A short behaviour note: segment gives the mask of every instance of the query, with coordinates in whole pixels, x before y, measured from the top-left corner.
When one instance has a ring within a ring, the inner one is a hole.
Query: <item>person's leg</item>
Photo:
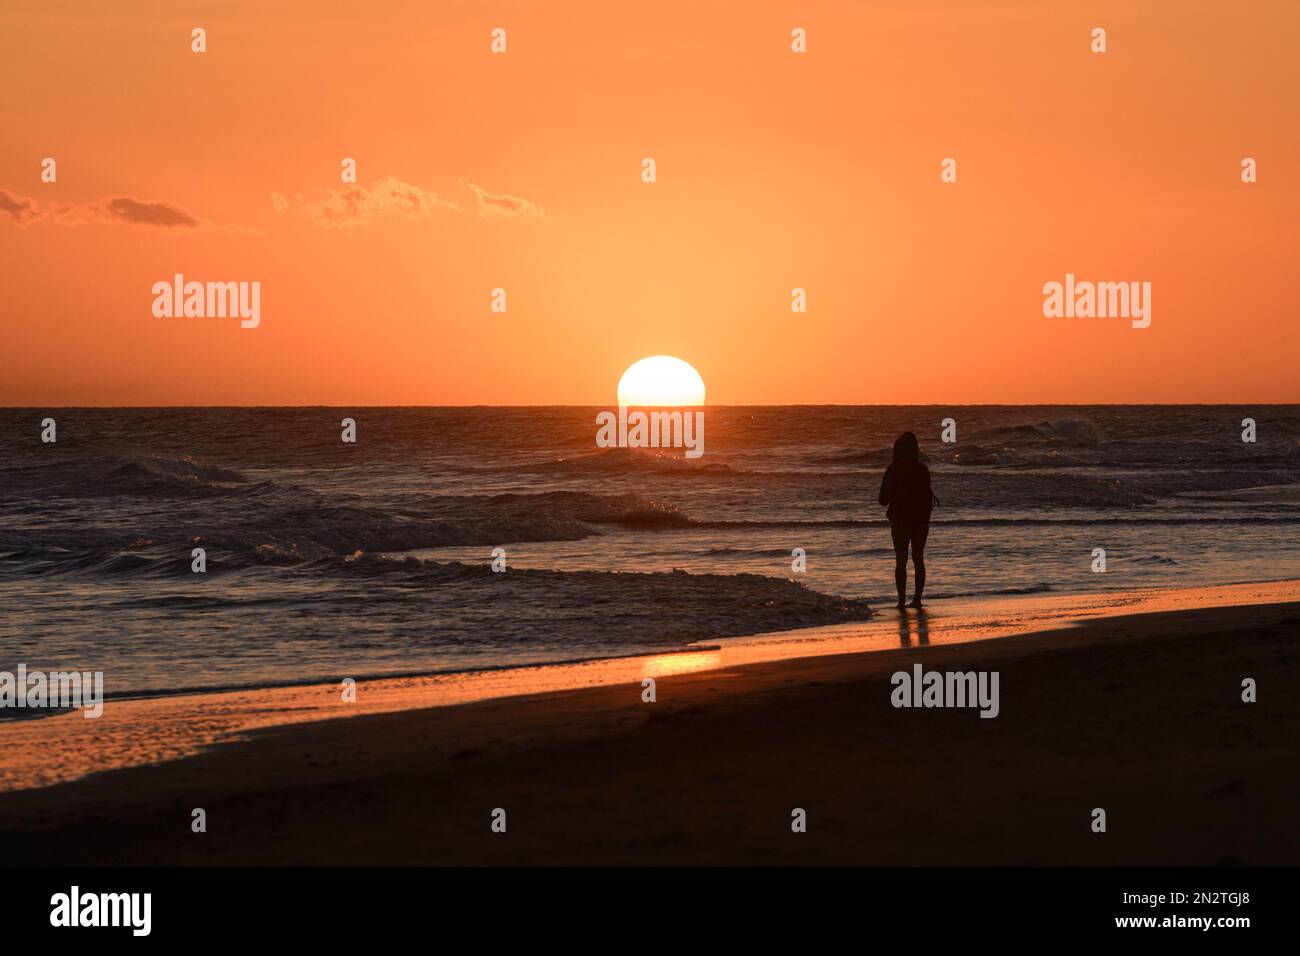
[[[926,580],[926,569],[924,561],[924,551],[928,533],[928,523],[910,528],[910,534],[912,557],[915,570],[916,588],[913,606],[918,607],[922,606],[922,598]]]
[[[900,524],[891,523],[890,530],[896,557],[895,578],[898,597],[898,607],[904,607],[906,599],[906,578],[908,547],[908,532],[906,527]]]

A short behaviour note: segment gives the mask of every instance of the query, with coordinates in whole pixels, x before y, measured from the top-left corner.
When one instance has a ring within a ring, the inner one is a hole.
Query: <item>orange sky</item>
[[[1300,196],[1300,6],[1294,0],[1166,3],[939,0],[567,2],[239,2],[6,0],[0,11],[0,404],[610,404],[622,370],[646,354],[679,355],[701,371],[711,404],[1300,401],[1295,369]],[[1041,286],[1069,272],[1082,279],[1151,281],[1153,325],[1139,331],[1123,320],[1046,319]],[[262,282],[262,326],[244,331],[235,320],[154,318],[151,285],[179,271],[191,279]],[[380,207],[365,221],[322,225],[343,157],[357,158],[359,184],[378,207],[390,177],[426,206],[421,215]],[[200,224],[157,226],[104,212],[112,198],[166,204]],[[1109,53],[1089,52],[1091,27],[1107,28]],[[1241,157],[1258,159],[1259,183],[1240,182]],[[808,54],[790,53],[790,29],[807,28]],[[939,161],[957,158],[958,183],[939,183]],[[791,288],[808,289],[808,313],[790,313]],[[506,55],[488,51],[494,26],[508,29]],[[208,53],[190,53],[190,29],[207,29]],[[489,311],[492,288],[507,289],[509,313]],[[58,160],[58,182],[40,182],[42,157]],[[639,181],[644,156],[657,159],[659,182]]]

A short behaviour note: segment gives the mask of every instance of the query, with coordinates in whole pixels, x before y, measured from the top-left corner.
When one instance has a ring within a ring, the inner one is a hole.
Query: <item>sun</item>
[[[702,405],[705,400],[705,385],[699,373],[688,363],[672,356],[658,355],[644,358],[631,365],[623,374],[618,384],[618,401],[621,406],[635,407],[654,406],[669,406],[676,407]]]

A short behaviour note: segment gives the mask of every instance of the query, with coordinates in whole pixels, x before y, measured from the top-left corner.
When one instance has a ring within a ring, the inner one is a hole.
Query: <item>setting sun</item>
[[[672,356],[658,355],[638,360],[625,371],[618,384],[618,403],[623,406],[669,406],[676,407],[702,405],[705,399],[705,387],[701,375],[688,363]]]

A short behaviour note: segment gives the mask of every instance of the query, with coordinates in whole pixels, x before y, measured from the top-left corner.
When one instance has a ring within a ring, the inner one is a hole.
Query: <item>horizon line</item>
[[[1298,398],[1294,401],[1164,402],[959,402],[893,403],[818,403],[716,404],[669,406],[635,405],[628,408],[717,409],[778,408],[1025,408],[1048,407],[1058,408],[1165,407],[1282,407],[1300,405]],[[579,404],[575,403],[525,404],[345,404],[302,403],[298,404],[210,404],[188,405],[150,404],[88,404],[0,405],[0,411],[19,411],[59,409],[90,410],[97,409],[112,410],[299,409],[489,409],[607,409],[620,406],[613,404]]]

